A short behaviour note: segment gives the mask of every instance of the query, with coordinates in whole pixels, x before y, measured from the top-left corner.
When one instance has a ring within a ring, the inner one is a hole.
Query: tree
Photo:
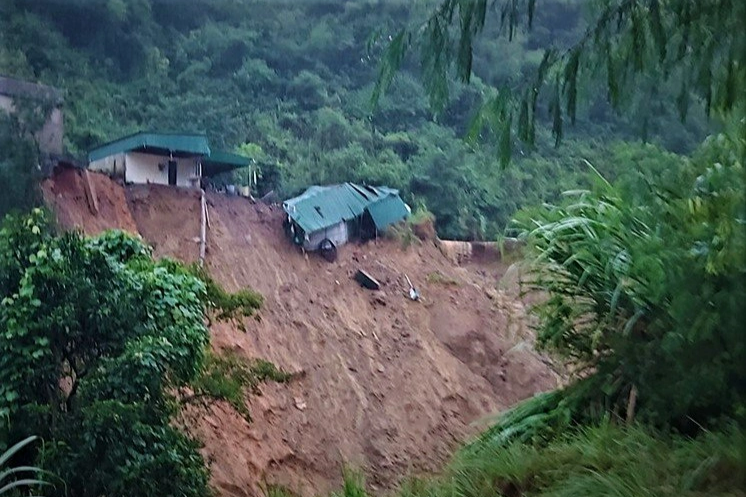
[[[746,15],[746,4],[738,0],[604,0],[596,10],[584,35],[565,49],[548,46],[534,76],[518,88],[501,88],[485,102],[473,123],[469,136],[474,140],[486,129],[495,134],[503,164],[509,160],[514,136],[531,145],[535,140],[540,94],[544,93],[548,104],[553,133],[557,144],[562,139],[565,118],[575,122],[579,83],[582,78],[605,78],[607,97],[613,107],[619,108],[632,93],[647,91],[650,102],[662,97],[659,90],[664,83],[673,82],[679,87],[676,103],[681,119],[686,118],[693,94],[702,99],[708,114],[732,115],[744,109],[743,89],[746,84],[746,32],[741,28]],[[498,12],[502,35],[512,39],[524,25],[531,29],[536,9],[536,0],[444,0],[423,24],[400,31],[387,46],[380,67],[374,102],[390,84],[409,50],[415,47],[419,52],[424,84],[434,107],[442,108],[448,97],[448,77],[453,70],[460,81],[469,82],[472,75],[475,39],[482,33],[490,12]],[[746,124],[741,120],[741,129],[746,129]]]
[[[47,442],[29,458],[37,465],[53,471],[65,484],[48,489],[51,495],[157,495],[208,496],[208,471],[194,441],[172,425],[177,390],[193,381],[201,371],[209,335],[204,321],[208,303],[218,300],[192,271],[170,260],[152,261],[150,249],[137,238],[114,231],[90,239],[74,232],[55,237],[50,231],[43,212],[36,208],[28,217],[8,217],[0,230],[0,446],[6,446],[29,434],[37,434]],[[248,295],[231,304],[256,307],[261,301]]]

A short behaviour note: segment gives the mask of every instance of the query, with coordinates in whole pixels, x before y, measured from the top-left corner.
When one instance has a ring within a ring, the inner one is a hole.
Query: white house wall
[[[124,178],[127,183],[150,183],[168,185],[168,163],[170,159],[166,156],[132,152],[111,155],[89,163],[89,169]],[[177,163],[177,185],[186,187],[193,186],[192,179],[197,177],[197,166],[199,158],[173,158]],[[159,167],[160,163],[164,167]]]
[[[311,233],[308,236],[308,240],[304,240],[303,248],[310,251],[318,249],[323,240],[328,239],[332,241],[336,246],[340,246],[344,244],[348,241],[349,236],[347,223],[343,221],[342,222],[322,230]]]
[[[129,183],[152,183],[168,185],[168,157],[141,153],[131,152],[126,154],[125,161],[126,168],[125,181]],[[197,158],[173,158],[177,163],[177,186],[192,186],[191,178],[196,177],[196,172]],[[165,165],[159,169],[159,164]]]
[[[119,153],[94,161],[90,162],[88,167],[90,170],[97,171],[107,174],[114,177],[124,177],[125,157],[125,153]]]

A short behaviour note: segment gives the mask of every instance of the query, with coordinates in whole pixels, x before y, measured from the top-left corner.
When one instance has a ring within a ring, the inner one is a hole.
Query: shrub
[[[596,377],[596,389],[582,391],[591,406],[592,399],[616,415],[624,415],[636,405],[636,415],[645,422],[694,430],[714,422],[718,416],[735,416],[746,400],[740,386],[746,382],[746,350],[742,330],[744,311],[746,268],[742,254],[746,249],[746,230],[743,224],[744,201],[742,152],[737,141],[722,137],[708,141],[691,162],[685,160],[676,174],[668,173],[666,184],[659,179],[618,188],[600,180],[593,191],[571,192],[567,203],[524,212],[519,218],[530,254],[528,288],[544,295],[534,309],[539,318],[538,339],[541,346],[573,362],[579,377]]]
[[[27,217],[8,217],[0,229],[0,426],[0,448],[37,433],[47,442],[40,449],[23,451],[22,460],[52,471],[66,484],[47,488],[48,495],[114,495],[147,496],[154,495],[209,496],[207,469],[195,441],[177,430],[171,422],[177,403],[174,395],[202,376],[209,336],[205,323],[208,310],[227,317],[251,314],[261,303],[261,297],[248,290],[236,296],[225,293],[210,280],[209,287],[188,268],[173,261],[152,261],[150,249],[135,237],[113,231],[91,239],[76,233],[53,236],[42,211],[37,208]],[[282,374],[261,362],[249,369],[253,382],[266,378],[283,378]],[[243,380],[244,370],[232,364],[222,370]],[[234,391],[216,389],[218,394],[233,398]]]

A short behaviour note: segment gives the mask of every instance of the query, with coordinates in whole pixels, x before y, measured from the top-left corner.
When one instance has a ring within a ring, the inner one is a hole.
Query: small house
[[[120,177],[127,183],[150,183],[190,187],[199,187],[203,178],[213,176],[237,168],[249,166],[251,159],[235,154],[211,149],[207,137],[201,134],[144,132],[139,132],[102,145],[90,151],[88,155],[88,169],[106,173],[113,177]]]
[[[283,202],[283,208],[287,215],[285,222],[286,232],[293,242],[307,250],[317,250],[325,244],[330,244],[335,247],[342,245],[352,238],[368,239],[374,237],[391,225],[409,217],[410,209],[400,198],[398,190],[386,187],[363,186],[348,182],[342,184],[326,186],[312,186],[299,196]]]

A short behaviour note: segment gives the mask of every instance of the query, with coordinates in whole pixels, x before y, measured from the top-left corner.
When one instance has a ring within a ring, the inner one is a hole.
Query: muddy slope
[[[468,269],[454,266],[429,242],[404,249],[394,240],[342,247],[337,263],[330,264],[312,255],[304,256],[283,237],[280,210],[251,204],[247,199],[208,194],[210,218],[207,263],[213,276],[231,290],[250,285],[265,295],[266,303],[257,319],[246,320],[246,333],[224,324],[213,326],[213,347],[234,350],[249,357],[263,357],[300,376],[288,385],[263,385],[261,395],[250,400],[253,421],[250,425],[223,403],[187,413],[192,432],[206,443],[203,452],[211,464],[213,483],[220,495],[258,495],[261,482],[281,483],[304,495],[326,491],[339,484],[341,463],[364,467],[373,486],[389,489],[402,474],[436,470],[457,443],[476,430],[474,422],[538,391],[554,387],[558,379],[531,349],[521,302],[494,288],[504,269],[499,266],[470,265]],[[200,202],[194,192],[163,187],[139,186],[126,189],[127,207],[141,235],[156,247],[156,254],[196,260]],[[361,267],[383,282],[382,292],[372,292],[360,288],[350,277]],[[424,295],[421,303],[408,300],[405,273]],[[66,209],[66,198],[57,196],[57,209]],[[90,232],[102,221],[89,219]]]
[[[97,173],[92,173],[88,175],[91,186],[97,197],[98,214],[94,214],[86,197],[84,186],[85,179],[82,170],[71,168],[57,168],[53,177],[45,180],[42,184],[42,192],[45,203],[54,212],[58,225],[65,229],[77,229],[89,234],[94,234],[109,229],[117,228],[133,233],[137,232],[136,224],[127,205],[124,188],[108,177]]]

